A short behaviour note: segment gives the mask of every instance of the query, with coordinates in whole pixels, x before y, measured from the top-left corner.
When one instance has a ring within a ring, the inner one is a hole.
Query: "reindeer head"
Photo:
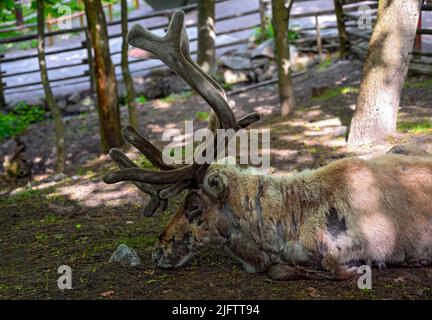
[[[144,216],[152,216],[157,210],[164,211],[167,206],[167,200],[185,190],[186,194],[181,204],[173,218],[160,237],[160,241],[154,253],[155,262],[161,267],[174,267],[183,265],[189,258],[201,248],[209,244],[216,244],[224,238],[218,233],[225,229],[227,224],[226,217],[217,213],[221,210],[221,204],[229,191],[229,176],[226,172],[213,165],[203,164],[195,164],[181,166],[164,164],[161,152],[152,143],[142,136],[132,126],[126,126],[123,130],[123,134],[127,140],[139,150],[160,171],[154,171],[138,168],[120,149],[112,149],[109,154],[121,169],[104,177],[105,183],[116,183],[122,181],[131,181],[142,191],[150,195],[151,199],[144,209]],[[236,131],[246,127],[260,118],[256,113],[249,114],[238,120],[230,108],[224,91],[221,86],[200,68],[192,59],[189,52],[189,42],[184,24],[184,11],[174,11],[166,35],[162,37],[157,36],[139,25],[135,25],[130,31],[128,37],[129,44],[141,50],[144,57],[157,57],[180,76],[197,92],[203,97],[213,110],[216,121],[209,121],[209,129],[213,131],[218,128],[227,130],[232,129]],[[206,142],[215,144],[217,139]]]

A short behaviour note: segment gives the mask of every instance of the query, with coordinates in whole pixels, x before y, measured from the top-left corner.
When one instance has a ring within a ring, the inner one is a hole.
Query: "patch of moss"
[[[136,161],[137,165],[142,168],[155,170],[156,169],[152,163],[143,155],[140,155],[138,159]]]
[[[4,206],[17,205],[22,206],[31,202],[33,206],[42,202],[44,203],[48,201],[45,196],[48,191],[46,190],[36,189],[29,187],[24,190],[13,195],[11,195],[5,198],[0,198],[0,206]]]
[[[172,94],[168,96],[161,98],[160,101],[168,103],[172,103],[178,100],[183,100],[187,99],[192,96],[193,92],[191,91],[185,91],[179,94]]]
[[[428,79],[419,81],[411,82],[405,82],[404,87],[407,88],[423,89],[424,88],[432,88],[432,79]]]
[[[121,237],[118,241],[117,239],[116,246],[117,246],[121,244],[125,244],[130,247],[136,250],[144,250],[154,246],[157,243],[158,239],[156,236],[136,236],[134,237]]]
[[[314,97],[313,96],[312,101],[326,101],[334,98],[341,95],[345,95],[351,93],[358,93],[358,88],[354,87],[348,87],[350,86],[346,87],[342,87],[330,88],[326,90],[318,97]]]
[[[197,111],[195,115],[195,118],[200,121],[207,121],[209,117],[209,113],[204,111]]]
[[[317,67],[318,70],[325,70],[329,68],[332,64],[332,62],[333,62],[331,57],[327,57],[319,63]]]
[[[421,121],[403,122],[399,122],[397,128],[399,131],[417,134],[426,133],[431,131],[432,129],[432,120],[419,120]]]

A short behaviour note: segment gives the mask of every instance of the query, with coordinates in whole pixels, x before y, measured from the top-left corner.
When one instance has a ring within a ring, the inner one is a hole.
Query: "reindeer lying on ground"
[[[232,166],[212,164],[180,166],[168,165],[162,161],[161,152],[129,125],[123,132],[127,140],[144,154],[160,171],[156,172],[139,168],[118,149],[111,150],[110,155],[121,169],[104,177],[106,184],[132,180],[138,188],[150,195],[151,199],[143,213],[148,217],[159,209],[165,210],[168,198],[187,189],[183,202],[162,234],[158,245],[154,252],[154,262],[162,268],[180,267],[203,248],[210,246],[225,249],[239,259],[248,272],[266,272],[271,278],[284,279],[313,278],[318,279],[346,279],[357,274],[357,266],[366,263],[382,266],[389,264],[409,266],[420,266],[432,263],[432,158],[424,156],[409,156],[398,154],[388,154],[368,161],[355,158],[349,158],[337,161],[320,169],[302,172],[292,177],[281,177],[248,174]],[[176,11],[173,16],[166,35],[160,38],[139,26],[133,27],[128,37],[130,45],[145,50],[147,56],[154,55],[158,57],[185,80],[209,103],[217,117],[219,128],[240,130],[258,119],[257,114],[250,114],[237,121],[228,104],[223,90],[191,60],[182,11]],[[397,148],[394,153],[404,153]]]

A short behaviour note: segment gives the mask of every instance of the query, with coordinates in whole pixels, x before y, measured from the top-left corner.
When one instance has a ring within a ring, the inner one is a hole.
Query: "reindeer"
[[[152,198],[143,211],[147,217],[167,208],[167,199],[186,190],[183,201],[161,235],[153,254],[156,265],[163,268],[175,268],[183,266],[189,259],[205,247],[223,248],[239,260],[248,272],[266,272],[271,278],[284,280],[301,279],[347,279],[356,275],[358,266],[366,263],[383,267],[387,265],[420,266],[432,263],[432,158],[425,155],[408,156],[396,147],[395,152],[369,160],[346,158],[315,170],[307,170],[290,177],[248,174],[234,166],[214,164],[169,165],[163,162],[161,151],[128,125],[123,131],[125,138],[150,160],[160,171],[155,171],[138,168],[120,149],[112,149],[109,154],[121,169],[105,176],[104,181],[109,184],[129,180]],[[206,100],[213,110],[217,121],[210,122],[208,127],[239,130],[258,120],[259,116],[253,113],[237,120],[229,106],[223,89],[190,58],[189,44],[184,24],[184,12],[176,11],[173,15],[165,36],[158,37],[139,25],[133,27],[128,36],[129,44],[137,48],[147,57],[156,56],[172,69]]]

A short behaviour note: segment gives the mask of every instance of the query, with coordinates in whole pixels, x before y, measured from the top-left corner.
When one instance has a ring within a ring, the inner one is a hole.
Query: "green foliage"
[[[15,204],[22,205],[29,202],[35,203],[40,202],[45,200],[44,193],[45,192],[39,189],[34,189],[30,187],[28,187],[22,191],[4,198],[0,198],[0,206],[17,205]]]
[[[427,120],[423,120],[408,122],[399,122],[398,125],[398,130],[403,132],[407,132],[417,134],[426,133],[431,131],[432,129],[432,121],[429,119],[425,119]]]
[[[22,132],[31,124],[35,122],[43,120],[45,117],[45,112],[42,108],[33,106],[29,106],[23,102],[22,102],[17,105],[13,111],[5,114],[0,112],[0,140],[11,137],[15,136]]]
[[[327,57],[319,63],[317,68],[319,69],[317,70],[324,70],[329,68],[332,64],[332,59],[331,57]]]
[[[207,112],[201,111],[197,111],[195,115],[195,118],[200,121],[207,121],[209,117],[209,113]]]
[[[338,87],[334,88],[331,88],[327,89],[318,97],[313,97],[312,100],[315,101],[326,101],[341,95],[345,95],[351,93],[358,93],[358,88],[352,87]]]
[[[422,80],[414,82],[405,82],[405,88],[423,89],[428,88],[432,88],[432,79],[424,79],[426,80]]]
[[[268,22],[266,27],[264,31],[263,30],[259,27],[255,28],[253,37],[254,37],[256,43],[258,44],[266,40],[275,38],[275,34],[272,22]],[[288,33],[288,42],[291,42],[299,38],[299,34],[298,31],[289,28]],[[263,31],[264,35],[263,37]]]
[[[148,102],[148,98],[146,96],[142,95],[136,98],[136,102],[138,102],[140,104],[144,104]]]
[[[191,91],[185,91],[179,94],[171,94],[167,96],[160,99],[162,101],[167,103],[171,103],[176,101],[177,100],[183,100],[187,99],[192,96],[193,92]]]
[[[140,155],[136,162],[139,167],[147,169],[156,169],[153,165],[144,155]]]

